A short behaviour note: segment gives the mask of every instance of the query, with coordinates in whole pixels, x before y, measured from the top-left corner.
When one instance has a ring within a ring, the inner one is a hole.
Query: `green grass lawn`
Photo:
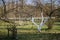
[[[60,25],[55,25],[59,23],[60,22],[58,22],[54,24],[52,29],[51,30],[47,30],[46,31],[47,27],[46,25],[43,26],[41,32],[39,32],[37,31],[37,27],[34,26],[31,22],[27,22],[26,24],[26,22],[20,26],[17,26],[17,39],[20,40],[60,40]],[[8,31],[7,33],[7,29],[4,28],[6,28],[9,26],[2,26],[4,25],[8,25],[6,24],[10,25],[9,24],[2,21],[1,20],[0,25],[3,25],[1,26],[0,27],[0,37],[7,37]],[[10,38],[6,39],[8,38],[3,39],[6,40],[13,40]],[[11,31],[10,34],[11,36]],[[3,29],[1,29],[2,27]]]

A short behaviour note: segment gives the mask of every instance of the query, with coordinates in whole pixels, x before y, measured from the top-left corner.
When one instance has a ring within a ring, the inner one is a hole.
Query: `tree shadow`
[[[59,40],[60,38],[60,33],[21,33],[23,34],[18,34],[18,39],[23,40],[55,40],[53,39]]]

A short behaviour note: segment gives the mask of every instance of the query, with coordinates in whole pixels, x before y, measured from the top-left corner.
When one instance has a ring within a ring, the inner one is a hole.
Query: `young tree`
[[[53,3],[57,1],[56,0],[52,1],[52,0],[51,1],[50,5],[48,2],[48,4],[45,8],[45,6],[40,3],[42,2],[38,2],[41,0],[37,1],[39,0],[35,1],[33,0],[36,5],[37,2],[38,6],[37,5],[38,9],[40,6],[40,9],[44,10],[42,11],[46,13],[43,14],[46,14],[48,19],[47,20],[46,18],[47,22],[48,29],[51,29],[53,25],[54,21],[55,20],[51,18],[54,17],[53,15],[56,10],[55,5],[54,7],[55,4]],[[53,8],[54,8],[54,9],[53,10]],[[45,20],[44,19],[44,21],[45,21]]]

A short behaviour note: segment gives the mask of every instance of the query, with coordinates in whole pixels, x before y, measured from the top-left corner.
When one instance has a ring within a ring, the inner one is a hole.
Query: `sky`
[[[48,3],[52,1],[50,0],[41,0],[41,3],[45,4],[45,3],[49,2]],[[26,4],[31,4],[32,2],[32,0],[25,0],[27,1]],[[2,1],[0,0],[0,6],[2,3]],[[57,1],[59,0],[57,0],[55,4],[59,4],[58,3]],[[5,0],[7,2],[10,0]],[[18,0],[14,0],[16,1]],[[33,4],[32,3],[32,5],[33,5]]]

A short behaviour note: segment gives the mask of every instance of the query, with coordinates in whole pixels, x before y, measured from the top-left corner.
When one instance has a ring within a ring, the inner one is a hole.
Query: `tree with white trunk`
[[[48,21],[49,17],[46,17],[44,20],[43,12],[42,10],[41,15],[41,21],[39,25],[34,22],[34,18],[32,16],[32,22],[37,28],[40,33],[41,31],[41,29],[45,22],[46,23]]]

